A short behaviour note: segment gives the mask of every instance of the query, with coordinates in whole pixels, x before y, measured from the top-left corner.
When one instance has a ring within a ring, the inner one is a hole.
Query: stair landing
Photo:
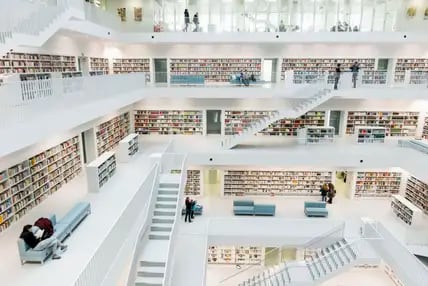
[[[161,262],[166,262],[167,256],[168,256],[169,240],[148,240],[143,243],[145,244],[144,245],[143,250],[140,256],[140,261]]]

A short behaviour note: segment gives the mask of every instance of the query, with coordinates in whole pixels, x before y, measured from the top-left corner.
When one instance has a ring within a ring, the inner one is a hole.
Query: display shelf
[[[203,135],[203,117],[202,111],[198,110],[136,110],[134,115],[135,117],[135,132],[142,135],[151,135],[155,134],[160,135]]]
[[[422,136],[424,139],[428,139],[428,116],[426,117],[425,117],[423,130],[422,135]]]
[[[111,119],[101,124],[96,127],[96,133],[97,149],[98,155],[102,155],[103,153],[111,150],[117,146],[121,140],[129,134],[130,128],[130,122],[129,113],[127,112]]]
[[[80,144],[79,137],[76,136],[49,149],[39,153],[20,163],[10,167],[6,170],[0,172],[0,231],[6,229],[12,222],[17,220],[42,201],[47,197],[73,178],[81,171],[80,150]],[[62,171],[68,172],[68,176],[64,176]]]
[[[398,218],[407,224],[411,226],[412,225],[418,225],[422,222],[422,218],[423,214],[422,210],[417,207],[410,202],[410,201],[399,195],[393,195],[392,197],[391,206],[394,213]]]
[[[0,59],[0,73],[30,73],[65,72],[72,72],[76,71],[76,59],[74,56],[54,55],[39,54],[25,53],[17,53],[8,53],[4,58]]]
[[[310,111],[303,115],[298,118],[292,119],[287,119],[285,118],[277,121],[271,124],[256,135],[271,136],[297,136],[298,129],[306,127],[321,126],[319,127],[325,126],[325,111]]]
[[[381,127],[385,128],[386,136],[415,136],[416,134],[417,125],[419,116],[419,112],[405,112],[389,111],[385,112],[379,111],[349,111],[348,113],[346,133],[348,134],[352,134],[356,131],[357,127]]]
[[[184,193],[187,196],[200,196],[202,187],[201,180],[201,170],[194,170],[188,169],[187,172],[187,179],[185,188]]]
[[[420,208],[421,209],[426,213],[424,214],[428,214],[428,184],[425,183],[412,176],[410,176],[407,181],[406,184],[405,198],[413,204]]]
[[[264,248],[256,246],[208,246],[208,264],[222,264],[245,265],[261,265],[264,261]]]
[[[109,74],[109,60],[108,58],[104,58],[90,57],[90,72],[95,73],[93,72],[97,73],[99,72],[102,74]],[[97,74],[90,74],[93,75],[99,75]]]
[[[380,127],[372,127],[368,126],[368,127],[359,126],[356,133],[357,137],[357,143],[361,144],[370,143],[383,143],[385,142],[386,132],[386,128]]]
[[[240,58],[219,58],[215,59],[201,58],[194,58],[180,59],[174,58],[170,60],[170,75],[200,75],[205,77],[205,81],[210,82],[229,82],[231,74],[232,75],[240,74],[241,71],[246,71],[247,74],[252,74],[257,78],[259,78],[261,73],[261,59],[259,58],[248,59]]]
[[[394,78],[395,82],[404,82],[405,80],[405,75],[407,70],[415,71],[428,72],[428,59],[420,58],[398,58],[396,62]]]
[[[226,170],[224,173],[224,186],[223,191],[225,196],[239,196],[252,195],[256,196],[281,195],[319,195],[319,188],[325,183],[332,183],[332,172],[328,171],[283,171],[261,170]]]
[[[87,176],[88,190],[91,192],[99,192],[105,183],[108,182],[115,173],[116,169],[116,157],[114,152],[106,152],[90,163],[86,166]]]
[[[129,161],[139,150],[139,145],[138,134],[133,133],[127,136],[119,142],[119,146],[117,152],[117,158],[119,162],[129,162]]]
[[[400,190],[401,182],[401,172],[357,172],[356,184],[355,193],[355,197],[389,197],[394,194],[398,194]]]
[[[308,126],[310,127],[305,127],[298,130],[299,143],[302,144],[324,144],[333,143],[334,141],[335,128],[333,127]]]
[[[113,73],[116,74],[127,73],[142,72],[146,73],[146,78],[149,82],[150,80],[150,59],[148,58],[117,58],[113,59]]]
[[[370,71],[375,69],[375,64],[376,60],[373,58],[361,58],[357,59],[353,58],[346,59],[342,58],[292,58],[284,58],[282,62],[281,71],[281,80],[284,80],[286,71],[294,71],[294,76],[293,81],[295,84],[304,83],[303,74],[313,72],[315,77],[321,72],[330,72],[329,79],[328,78],[329,83],[333,83],[333,73],[338,63],[340,63],[343,70],[348,70],[353,64],[356,60],[360,65],[360,70],[368,70]]]

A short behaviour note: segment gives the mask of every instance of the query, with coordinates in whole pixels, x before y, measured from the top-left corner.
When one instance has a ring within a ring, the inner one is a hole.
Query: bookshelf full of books
[[[301,80],[299,74],[314,72],[314,73],[319,74],[319,72],[330,72],[329,78],[329,82],[333,83],[333,73],[338,63],[340,63],[343,70],[347,70],[355,62],[360,63],[360,70],[368,70],[370,71],[375,70],[375,66],[376,60],[373,58],[346,58],[348,59],[342,58],[284,58],[282,62],[281,71],[281,80],[284,80],[286,71],[294,71],[295,78],[292,80],[296,83],[304,83],[304,81],[300,82]]]
[[[424,211],[424,213],[428,215],[428,184],[425,183],[418,179],[413,176],[410,176],[407,181],[406,184],[405,198],[409,201],[414,205],[418,207],[422,210]]]
[[[297,136],[298,131],[300,128],[309,127],[320,126],[325,126],[325,111],[310,111],[303,115],[298,118],[290,119],[285,118],[277,121],[271,124],[256,135],[281,136]]]
[[[333,127],[310,126],[309,127],[305,127],[300,129],[298,129],[298,136],[299,144],[326,144],[333,143],[334,141],[335,128]]]
[[[39,204],[46,198],[58,190],[63,185],[67,183],[79,174],[81,170],[80,147],[80,141],[78,135],[49,149],[39,153],[7,169],[0,172],[0,232],[4,230],[34,207]]]
[[[385,130],[386,136],[396,136],[400,137],[404,136],[408,136],[412,137],[416,135],[417,125],[419,116],[419,112],[397,111],[349,111],[347,119],[346,134],[353,134],[357,131],[357,127],[362,126],[383,127]]]
[[[426,117],[425,117],[423,129],[422,134],[422,138],[427,139],[428,139],[428,116]]]
[[[113,73],[116,74],[127,73],[142,72],[146,73],[146,79],[150,80],[150,59],[148,58],[114,58],[113,61]]]
[[[257,78],[259,78],[261,73],[261,59],[259,58],[206,58],[172,58],[170,61],[170,75],[201,75],[205,77],[205,81],[210,82],[229,82],[231,74],[232,75],[240,74],[241,71],[246,71],[247,74],[252,74]]]
[[[384,127],[366,127],[361,126],[357,127],[357,143],[361,144],[368,143],[383,143],[385,142],[386,130]]]
[[[428,72],[428,58],[398,58],[396,61],[394,79],[395,82],[404,82],[405,80],[405,75],[407,70],[415,71]]]
[[[32,53],[20,53],[12,52],[14,53],[9,53],[4,57],[0,59],[0,73],[36,73],[59,72],[73,72],[77,70],[76,63],[76,57],[72,56],[58,55],[36,54]]]
[[[107,58],[90,57],[90,75],[94,75],[109,74],[109,59]]]
[[[135,118],[135,132],[142,135],[203,135],[203,112],[200,110],[136,110],[134,114]]]
[[[332,182],[332,172],[328,171],[299,171],[267,170],[224,170],[224,196],[280,196],[319,195],[319,190],[322,184]]]
[[[374,172],[368,171],[366,172],[357,172],[355,188],[355,197],[359,198],[370,197],[389,197],[400,192],[401,184],[401,172]]]
[[[202,187],[201,180],[201,170],[192,169],[188,169],[187,172],[187,179],[184,193],[185,193],[186,196],[200,196]]]
[[[126,112],[107,121],[101,124],[96,127],[96,133],[97,151],[99,155],[111,150],[117,146],[121,140],[129,134],[130,130],[130,119],[129,112]]]
[[[100,156],[86,166],[88,190],[91,192],[99,192],[102,187],[109,181],[116,171],[116,157],[114,152],[106,152]]]
[[[264,247],[252,246],[208,246],[208,264],[222,264],[245,265],[260,265],[264,263],[265,251]]]
[[[423,212],[417,207],[408,200],[403,197],[399,195],[393,195],[392,198],[391,203],[391,207],[393,212],[398,218],[409,226],[420,225],[420,224],[422,220]]]
[[[139,144],[138,135],[133,133],[134,134],[130,134],[124,138],[119,142],[119,146],[117,152],[117,158],[118,162],[129,162],[133,156],[135,156],[139,150]]]

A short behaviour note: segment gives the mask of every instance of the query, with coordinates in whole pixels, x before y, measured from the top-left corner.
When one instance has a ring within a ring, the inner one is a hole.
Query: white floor
[[[86,176],[82,174],[48,198],[0,235],[1,254],[0,267],[1,285],[21,286],[36,285],[46,285],[59,286],[72,285],[111,229],[115,221],[126,208],[135,193],[144,180],[151,165],[148,155],[152,153],[161,151],[166,146],[160,145],[147,147],[143,145],[142,152],[128,164],[118,164],[116,175],[109,182],[105,184],[100,193],[87,193]],[[69,248],[60,260],[47,260],[44,265],[36,264],[26,264],[21,266],[16,242],[22,229],[23,225],[34,222],[37,218],[55,213],[59,219],[77,202],[82,200],[91,202],[92,212],[78,227],[66,241]],[[141,208],[145,208],[144,201]]]

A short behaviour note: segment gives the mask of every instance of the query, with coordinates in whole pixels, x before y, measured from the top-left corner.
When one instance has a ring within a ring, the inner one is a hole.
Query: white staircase
[[[240,133],[235,135],[229,136],[222,140],[222,147],[225,149],[230,149],[236,146],[252,136],[257,133],[261,131],[267,127],[271,124],[279,120],[286,118],[296,118],[302,115],[316,107],[321,104],[325,102],[333,96],[330,88],[314,86],[310,88],[311,92],[315,92],[315,95],[305,99],[301,99],[297,105],[291,106],[288,108],[280,111],[276,111],[272,112],[267,116],[261,119],[255,121],[248,126],[244,129]],[[304,88],[303,92],[308,92]]]
[[[259,274],[241,283],[240,286],[257,286],[310,285],[316,285],[348,269],[354,265],[358,258],[355,244],[348,243],[345,239],[341,239],[326,247],[317,250],[303,261],[295,261],[287,263],[282,263]]]
[[[166,175],[160,175],[158,189],[150,227],[141,255],[138,262],[137,271],[135,282],[136,286],[165,286],[165,276],[169,251],[170,247],[172,233],[178,210],[180,185],[181,175],[168,174]]]
[[[68,20],[73,17],[78,18],[84,18],[83,4],[84,0],[57,0],[57,5],[47,5],[46,3],[38,2],[32,3],[28,1],[20,0],[8,1],[0,0],[0,5],[2,5],[2,11],[0,11],[0,55],[3,55],[20,46],[40,46],[50,38],[55,33],[61,28],[64,27]]]

